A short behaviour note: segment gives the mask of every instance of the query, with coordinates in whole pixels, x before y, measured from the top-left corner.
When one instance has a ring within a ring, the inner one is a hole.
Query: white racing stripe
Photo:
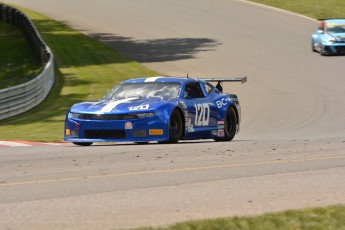
[[[128,98],[124,99],[118,100],[111,102],[105,106],[99,111],[101,112],[110,112],[117,106],[122,103],[124,103],[138,98]]]
[[[21,143],[16,142],[4,141],[0,141],[0,145],[12,147],[23,147],[30,146],[32,145]]]

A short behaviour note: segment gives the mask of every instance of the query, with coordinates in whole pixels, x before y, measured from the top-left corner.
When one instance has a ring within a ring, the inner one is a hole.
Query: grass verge
[[[55,57],[55,83],[50,93],[45,101],[37,107],[23,114],[7,119],[0,121],[1,130],[0,133],[0,140],[27,140],[32,141],[57,142],[63,140],[63,133],[65,113],[72,104],[83,101],[96,100],[100,98],[115,85],[124,79],[147,76],[152,76],[157,75],[157,73],[132,60],[126,58],[104,44],[78,32],[63,24],[53,20],[41,14],[17,7],[27,15],[34,23],[41,35],[53,52]]]
[[[345,0],[325,0],[321,1],[311,0],[251,0],[249,1],[268,5],[287,10],[293,12],[308,16],[315,19],[326,18],[345,18]]]
[[[172,225],[167,227],[151,228],[139,228],[136,230],[279,230],[345,230],[345,206],[332,206],[325,208],[317,208],[294,211],[288,211],[275,213],[271,213],[253,217],[243,217],[223,218],[211,220],[191,221]]]
[[[35,59],[33,52],[30,46],[24,37],[23,33],[16,26],[5,23],[0,21],[0,85],[0,89],[6,88],[24,83],[32,79],[39,74],[41,68]]]

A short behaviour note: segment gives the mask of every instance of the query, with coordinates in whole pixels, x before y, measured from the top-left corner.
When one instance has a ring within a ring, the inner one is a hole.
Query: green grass
[[[148,69],[142,65],[126,58],[104,44],[78,32],[65,25],[40,14],[18,7],[21,10],[29,16],[48,45],[52,50],[55,56],[55,83],[47,99],[37,107],[30,111],[14,117],[0,121],[0,140],[18,140],[41,141],[47,142],[54,141],[62,141],[65,114],[71,105],[78,102],[99,99],[116,84],[125,79],[138,77],[158,75],[157,73]]]
[[[180,223],[165,227],[151,228],[139,228],[136,230],[345,230],[345,206],[332,206],[325,208],[318,208],[299,210],[294,210],[275,213],[271,213],[253,217],[241,217],[223,218],[211,220],[192,221]]]
[[[294,12],[308,16],[315,19],[326,18],[336,18],[340,17],[345,18],[345,0],[250,0],[253,2],[261,3]]]
[[[30,46],[24,37],[22,32],[18,28],[14,26],[0,21],[0,85],[0,89],[6,88],[24,83],[32,79],[39,74],[41,68],[38,63],[35,59],[34,54]]]

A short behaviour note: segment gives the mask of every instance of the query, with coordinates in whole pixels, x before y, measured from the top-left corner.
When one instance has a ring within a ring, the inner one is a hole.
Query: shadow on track
[[[125,37],[115,36],[111,34],[91,34],[91,37],[103,42],[113,48],[120,52],[124,55],[142,63],[161,62],[195,58],[195,54],[201,52],[214,51],[216,47],[222,44],[213,39],[207,38],[169,38],[163,39],[141,40],[136,40],[129,37]]]

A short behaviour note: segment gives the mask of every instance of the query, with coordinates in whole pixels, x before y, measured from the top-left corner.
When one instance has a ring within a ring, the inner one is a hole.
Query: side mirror
[[[323,34],[324,33],[322,29],[318,29],[317,32],[319,34]]]

